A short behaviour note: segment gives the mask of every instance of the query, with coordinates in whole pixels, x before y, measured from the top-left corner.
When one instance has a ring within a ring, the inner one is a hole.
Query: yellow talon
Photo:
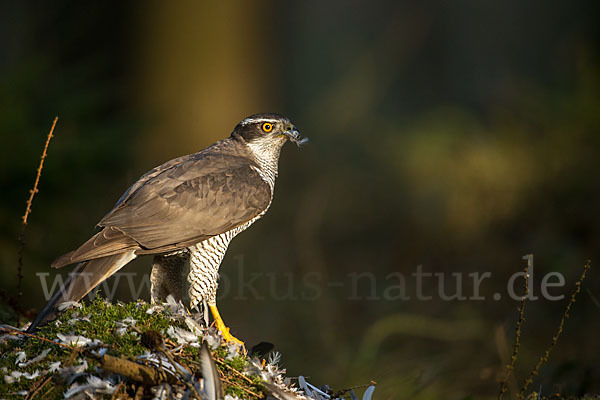
[[[225,342],[229,343],[233,343],[237,345],[241,348],[244,355],[247,355],[245,347],[244,342],[238,339],[229,333],[230,330],[225,324],[220,315],[216,305],[208,305],[214,320],[216,328],[219,330]]]

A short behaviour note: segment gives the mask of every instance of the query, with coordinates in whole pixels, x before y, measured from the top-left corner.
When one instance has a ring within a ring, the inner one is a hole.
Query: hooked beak
[[[284,135],[287,136],[290,141],[294,143],[299,147],[309,141],[309,139],[307,138],[302,138],[300,135],[299,131],[294,127],[289,130],[283,132]]]

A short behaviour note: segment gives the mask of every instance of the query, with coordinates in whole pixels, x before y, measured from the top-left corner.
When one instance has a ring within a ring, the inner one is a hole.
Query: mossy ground
[[[87,372],[98,375],[99,359],[93,356],[88,348],[73,349],[48,342],[57,340],[57,334],[72,335],[80,335],[87,338],[99,340],[109,355],[127,358],[132,361],[149,350],[140,341],[141,333],[151,330],[161,333],[165,348],[172,349],[179,347],[167,335],[167,330],[170,326],[188,329],[184,321],[173,317],[167,309],[148,314],[149,304],[141,302],[111,304],[98,298],[90,304],[68,310],[56,321],[41,328],[33,337],[17,340],[10,339],[0,343],[0,369],[5,376],[13,371],[32,374],[39,370],[39,376],[34,379],[21,378],[17,381],[9,384],[4,381],[0,385],[0,398],[23,398],[18,392],[32,393],[38,390],[34,398],[55,399],[62,398],[69,385],[56,373],[48,373],[50,365],[59,361],[62,368],[87,360],[88,365]],[[211,351],[219,372],[225,393],[237,397],[251,399],[263,397],[263,387],[259,376],[242,374],[249,362],[248,358],[242,355],[231,355],[229,348],[221,345]],[[176,361],[193,373],[198,370],[198,347],[184,346],[175,353]],[[137,391],[142,390],[149,396],[149,387],[140,389],[140,382],[130,382],[125,379],[120,385],[119,390],[125,398],[134,396]],[[52,350],[41,362],[18,368],[17,354],[24,351],[27,356],[26,360],[31,360],[48,348]],[[130,318],[136,321],[134,326],[118,332],[123,320]]]

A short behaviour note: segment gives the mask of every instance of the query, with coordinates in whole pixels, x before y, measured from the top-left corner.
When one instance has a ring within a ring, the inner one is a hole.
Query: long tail
[[[136,257],[133,251],[123,253],[99,258],[79,263],[70,274],[62,288],[56,292],[44,308],[38,315],[26,332],[32,333],[36,331],[39,326],[43,325],[52,320],[58,315],[58,305],[67,301],[79,301],[99,284],[112,275],[125,265]]]

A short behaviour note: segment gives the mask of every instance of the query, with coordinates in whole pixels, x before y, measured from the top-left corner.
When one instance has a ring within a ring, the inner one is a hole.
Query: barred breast
[[[188,248],[190,253],[189,262],[190,270],[187,278],[189,285],[189,289],[190,309],[200,305],[203,300],[207,301],[208,305],[216,305],[216,294],[218,286],[218,270],[231,240],[238,234],[247,228],[258,219],[264,215],[268,208],[264,212],[246,223],[234,229],[208,239]]]

